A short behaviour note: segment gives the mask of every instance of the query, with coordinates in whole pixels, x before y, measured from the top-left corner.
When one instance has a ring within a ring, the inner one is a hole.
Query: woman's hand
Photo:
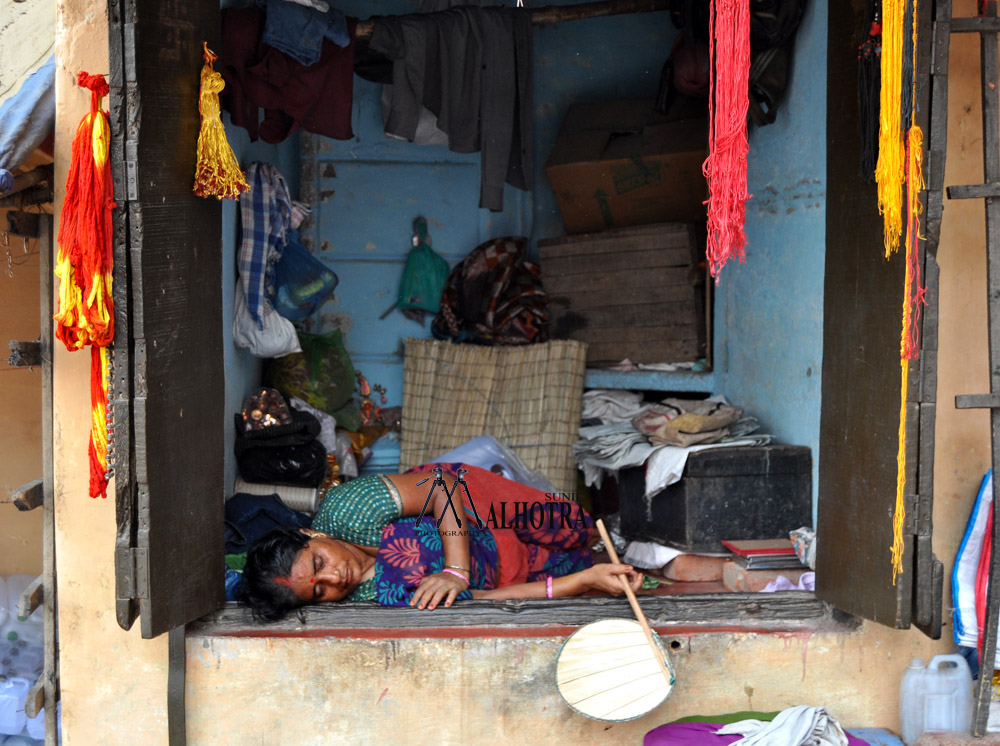
[[[625,594],[620,579],[626,579],[634,591],[638,591],[642,586],[643,574],[634,570],[631,566],[622,564],[599,563],[581,572],[589,589],[599,591],[618,596]]]
[[[445,607],[450,607],[459,593],[469,588],[469,583],[456,574],[442,572],[427,576],[422,579],[409,604],[420,609],[434,610],[443,600]]]

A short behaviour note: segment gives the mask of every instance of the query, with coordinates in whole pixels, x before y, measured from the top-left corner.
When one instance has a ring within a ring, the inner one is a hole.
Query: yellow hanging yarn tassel
[[[909,362],[919,356],[918,332],[919,310],[924,301],[919,279],[920,193],[923,188],[923,134],[921,129],[913,123],[907,134],[907,143],[904,149],[907,220],[905,240],[905,275],[900,344],[901,382],[898,440],[896,496],[893,518],[893,544],[891,548],[893,583],[904,570],[902,560],[905,546],[903,532],[905,521],[907,391]],[[890,212],[885,210],[885,239],[886,257],[898,247],[898,238],[903,225],[894,226],[890,241]],[[893,59],[902,61],[903,4],[895,0],[883,1],[883,12],[890,3],[899,14],[898,23],[899,54],[891,54]],[[913,70],[917,71],[917,0],[914,0],[911,32],[913,43]],[[884,15],[882,68],[884,77],[886,71],[885,20]],[[884,106],[887,97],[885,80],[883,76],[882,102]],[[911,101],[916,102],[915,73]],[[879,185],[880,209],[882,205],[882,181]],[[901,80],[891,90],[901,92]],[[894,110],[899,118],[900,105],[897,100]],[[883,117],[881,124],[885,126],[886,121]]]
[[[249,189],[245,176],[226,138],[224,127],[221,121],[221,110],[218,95],[225,86],[222,76],[213,69],[213,62],[218,58],[207,46],[207,41],[204,45],[204,63],[201,73],[201,84],[199,106],[201,125],[197,148],[198,152],[195,181],[193,191],[198,196],[237,199],[240,193]]]
[[[901,131],[901,109],[903,30],[905,15],[905,0],[883,0],[879,146],[879,155],[876,170],[879,212],[883,215],[885,257],[889,257],[899,247],[899,237],[903,227],[902,218],[905,148]]]

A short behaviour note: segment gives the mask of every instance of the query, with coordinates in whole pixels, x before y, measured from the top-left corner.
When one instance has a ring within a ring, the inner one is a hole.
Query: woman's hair
[[[298,553],[305,547],[310,538],[298,528],[289,527],[273,530],[253,543],[248,550],[243,576],[242,590],[239,600],[250,607],[255,618],[261,621],[270,622],[280,620],[292,609],[304,603],[290,587],[277,582],[276,578],[289,576]]]

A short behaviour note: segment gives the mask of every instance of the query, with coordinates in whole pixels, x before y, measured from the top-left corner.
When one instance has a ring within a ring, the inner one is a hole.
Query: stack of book
[[[732,560],[749,570],[800,569],[807,569],[799,560],[789,539],[771,539],[767,540],[722,540],[722,544],[734,554]]]

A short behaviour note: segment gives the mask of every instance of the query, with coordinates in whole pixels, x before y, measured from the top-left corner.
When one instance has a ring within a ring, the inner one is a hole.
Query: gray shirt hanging
[[[482,173],[480,207],[499,212],[503,206],[503,183],[525,190],[533,188],[532,52],[530,15],[526,11],[509,8],[458,7],[435,13],[377,18],[370,47],[393,60],[393,84],[386,133],[414,141],[422,107],[437,115],[437,126],[448,135],[450,150],[463,153],[481,152]]]

